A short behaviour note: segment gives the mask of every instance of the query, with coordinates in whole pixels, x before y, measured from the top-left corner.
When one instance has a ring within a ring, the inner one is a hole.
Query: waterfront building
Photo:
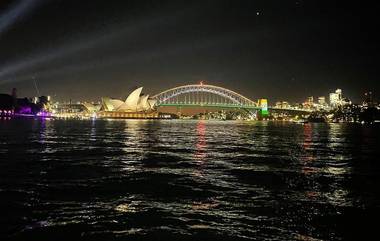
[[[118,99],[112,99],[108,97],[103,97],[102,100],[102,105],[101,110],[104,111],[128,112],[151,112],[155,110],[156,100],[149,98],[149,95],[141,94],[143,87],[141,87],[136,89],[131,93],[129,95],[126,99],[127,100],[123,101]]]
[[[0,94],[0,110],[2,115],[6,114],[35,115],[40,112],[44,112],[49,111],[49,101],[47,96],[43,96],[37,97],[37,101],[35,103],[32,98],[17,98],[17,91],[14,87],[11,94]]]
[[[290,106],[288,102],[286,101],[278,101],[280,102],[276,102],[275,107],[278,108],[282,109],[286,109],[290,108]]]

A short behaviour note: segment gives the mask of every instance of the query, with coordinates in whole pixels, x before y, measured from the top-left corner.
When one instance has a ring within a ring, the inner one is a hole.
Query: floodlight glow
[[[1,15],[0,16],[0,35],[4,32],[8,30],[15,22],[24,16],[33,9],[36,5],[37,0],[20,0],[22,1],[18,1],[18,3],[11,6],[10,10]]]

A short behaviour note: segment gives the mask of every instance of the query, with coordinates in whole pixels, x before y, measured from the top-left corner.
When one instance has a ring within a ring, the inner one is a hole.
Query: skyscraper
[[[333,108],[334,107],[338,106],[342,104],[342,90],[340,89],[335,89],[337,90],[333,93],[330,93],[329,96],[330,100],[330,104]]]
[[[324,96],[320,96],[319,98],[318,96],[318,104],[323,105],[327,104],[326,103],[325,97]]]

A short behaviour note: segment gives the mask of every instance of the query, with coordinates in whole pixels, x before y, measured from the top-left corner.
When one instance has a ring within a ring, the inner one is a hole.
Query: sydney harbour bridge
[[[180,86],[163,91],[151,97],[156,100],[156,105],[159,107],[167,106],[184,107],[206,107],[229,108],[237,108],[252,111],[264,111],[268,110],[279,111],[294,111],[306,113],[310,112],[310,110],[302,109],[280,109],[267,106],[267,102],[262,99],[258,101],[254,101],[234,91],[222,87],[205,84],[201,83]]]

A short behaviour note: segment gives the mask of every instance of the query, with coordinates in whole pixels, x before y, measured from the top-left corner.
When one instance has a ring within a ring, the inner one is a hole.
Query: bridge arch
[[[194,84],[190,85],[186,85],[180,86],[166,90],[153,96],[152,98],[155,98],[157,102],[157,106],[167,105],[165,104],[173,103],[173,99],[177,98],[178,96],[183,95],[194,93],[201,94],[207,93],[215,95],[222,97],[223,103],[218,103],[225,106],[230,107],[255,108],[257,107],[257,103],[242,95],[238,93],[228,89],[221,87],[213,85],[199,84]],[[189,100],[189,102],[194,103],[197,105],[211,106],[214,103],[210,103],[210,101]],[[180,105],[179,101],[177,104]]]

